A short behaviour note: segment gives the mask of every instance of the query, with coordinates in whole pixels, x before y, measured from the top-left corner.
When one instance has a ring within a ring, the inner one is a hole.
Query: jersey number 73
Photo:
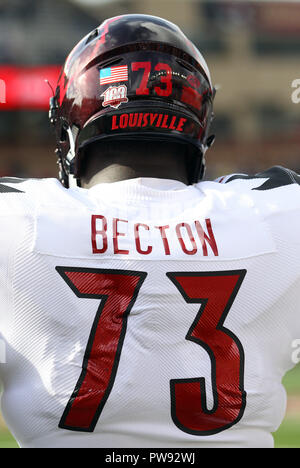
[[[232,271],[202,272],[166,272],[166,281],[171,281],[179,293],[187,303],[200,303],[200,308],[184,339],[192,341],[205,349],[211,361],[211,383],[214,403],[211,409],[207,409],[207,402],[205,381],[203,377],[170,380],[170,409],[173,422],[182,431],[199,436],[207,436],[223,431],[235,424],[242,418],[246,404],[246,393],[244,389],[244,351],[239,339],[223,324],[237,295],[246,274],[246,269]],[[57,267],[55,268],[77,297],[101,300],[93,323],[83,360],[81,373],[59,423],[60,428],[76,431],[93,432],[114,384],[126,332],[128,317],[147,275],[145,272],[121,270]]]

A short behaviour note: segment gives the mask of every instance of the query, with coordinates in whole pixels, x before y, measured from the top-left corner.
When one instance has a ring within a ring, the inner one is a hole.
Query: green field
[[[289,400],[293,402],[288,406],[287,414],[280,428],[274,435],[276,448],[300,448],[300,364],[295,369],[289,372],[284,379],[284,383],[288,393]],[[0,432],[0,448],[16,448],[17,444],[7,429],[2,429]]]
[[[280,448],[300,448],[300,363],[295,368],[286,375],[283,382],[287,390],[289,401],[294,403],[289,405],[288,406],[288,412],[279,430],[274,434],[275,442],[275,447]]]

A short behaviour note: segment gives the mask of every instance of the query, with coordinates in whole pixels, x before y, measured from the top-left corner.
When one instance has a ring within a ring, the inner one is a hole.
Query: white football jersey
[[[0,337],[1,341],[0,374],[3,390],[1,406],[6,423],[21,447],[173,447],[184,448],[219,447],[273,447],[273,434],[282,422],[286,408],[286,395],[281,379],[293,365],[293,345],[300,335],[300,176],[283,168],[277,167],[256,176],[234,175],[215,181],[188,186],[176,181],[146,178],[98,185],[90,189],[77,188],[65,189],[56,179],[28,180],[6,178],[0,179]]]

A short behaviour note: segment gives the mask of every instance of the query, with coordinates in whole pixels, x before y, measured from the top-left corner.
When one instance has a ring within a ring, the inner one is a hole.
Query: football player
[[[214,89],[207,64],[201,54],[176,25],[162,19],[146,15],[126,15],[109,19],[81,40],[67,58],[51,102],[50,119],[56,131],[59,179],[30,180],[3,178],[0,182],[0,267],[1,339],[5,346],[5,359],[0,368],[3,386],[2,411],[8,426],[21,447],[167,447],[187,448],[218,447],[273,447],[272,433],[277,430],[285,415],[287,397],[281,379],[292,366],[293,343],[300,338],[300,176],[291,170],[275,167],[254,176],[234,174],[215,181],[203,181],[206,150],[214,141],[209,131],[213,115]]]

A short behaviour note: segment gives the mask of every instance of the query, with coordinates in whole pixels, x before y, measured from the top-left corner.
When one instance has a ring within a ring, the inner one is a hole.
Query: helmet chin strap
[[[75,151],[75,143],[79,130],[76,126],[73,125],[73,127],[68,127],[67,132],[69,138],[69,142],[70,148],[68,153],[66,157],[66,163],[68,167],[68,175],[69,187],[78,187],[78,180],[75,178],[74,173]]]
[[[78,180],[73,176],[75,175],[69,174],[68,178],[69,182],[69,188],[79,187],[78,186]]]

